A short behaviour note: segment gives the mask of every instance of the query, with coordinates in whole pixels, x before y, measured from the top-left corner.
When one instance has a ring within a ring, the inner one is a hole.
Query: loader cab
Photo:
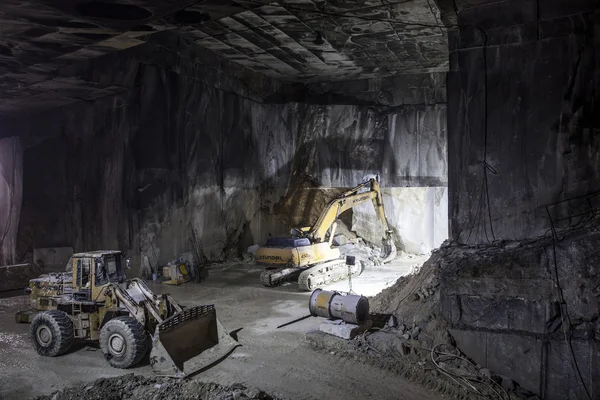
[[[126,260],[123,253],[118,251],[96,251],[92,252],[73,254],[73,278],[74,288],[73,293],[76,298],[83,301],[87,300],[100,302],[104,300],[103,290],[105,286],[111,283],[119,284],[125,281],[126,277],[125,271],[128,266],[128,260]]]

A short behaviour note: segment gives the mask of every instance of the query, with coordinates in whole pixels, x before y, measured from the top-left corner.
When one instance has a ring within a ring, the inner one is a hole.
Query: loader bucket
[[[213,305],[205,305],[188,308],[170,317],[157,326],[152,339],[152,349],[150,355],[150,363],[155,373],[159,376],[182,378],[206,368],[226,357],[240,344],[230,336],[216,317],[216,312]]]

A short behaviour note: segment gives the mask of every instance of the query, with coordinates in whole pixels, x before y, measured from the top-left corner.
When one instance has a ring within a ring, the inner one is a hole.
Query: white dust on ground
[[[360,276],[354,276],[351,278],[352,292],[356,294],[371,297],[377,295],[386,288],[391,287],[400,277],[405,276],[418,269],[431,255],[403,255],[388,264],[367,266]],[[344,292],[350,291],[350,280],[342,280],[322,287],[323,290],[332,290]]]

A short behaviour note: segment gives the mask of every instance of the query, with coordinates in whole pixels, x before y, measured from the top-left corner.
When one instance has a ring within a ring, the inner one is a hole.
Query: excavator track
[[[307,291],[312,291],[317,288],[327,284],[346,279],[351,275],[352,276],[359,275],[362,271],[362,267],[360,262],[352,266],[348,266],[345,261],[340,259],[318,264],[301,272],[298,281],[300,290]]]
[[[267,287],[275,287],[280,285],[285,282],[290,281],[295,281],[300,273],[302,272],[302,269],[293,267],[268,267],[260,274],[260,280],[263,285]]]

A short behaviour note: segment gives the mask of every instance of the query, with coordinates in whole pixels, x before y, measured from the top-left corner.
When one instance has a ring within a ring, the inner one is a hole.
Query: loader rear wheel
[[[51,357],[57,356],[66,352],[72,345],[74,341],[74,330],[72,321],[65,312],[56,310],[51,310],[40,313],[33,318],[30,328],[30,332],[37,352],[39,355]]]
[[[143,326],[134,317],[122,316],[110,320],[105,324],[100,333],[99,342],[102,351],[109,364],[116,368],[125,369],[139,363],[146,353],[148,349],[148,337]]]

